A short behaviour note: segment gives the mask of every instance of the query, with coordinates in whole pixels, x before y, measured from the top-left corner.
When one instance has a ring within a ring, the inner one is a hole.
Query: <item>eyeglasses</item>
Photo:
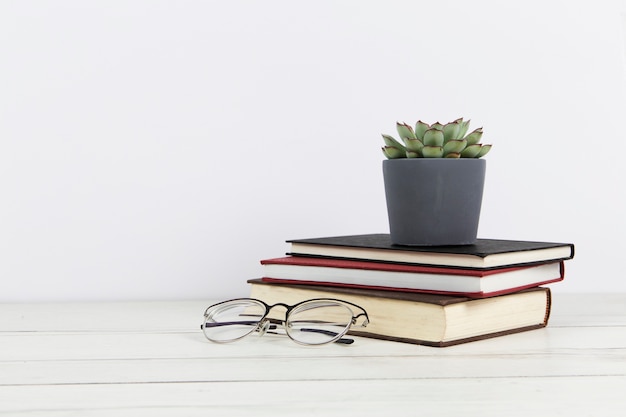
[[[206,338],[213,342],[223,343],[235,341],[255,332],[262,336],[265,332],[273,333],[279,326],[283,327],[286,334],[295,342],[305,345],[320,345],[334,342],[346,344],[351,344],[354,340],[342,337],[347,333],[351,326],[356,324],[358,319],[363,318],[361,326],[365,327],[369,322],[367,311],[355,304],[341,300],[326,298],[310,299],[291,306],[283,303],[269,305],[261,300],[249,298],[240,298],[214,304],[206,309],[201,327]],[[286,308],[285,319],[279,320],[267,317],[271,309],[278,306]]]

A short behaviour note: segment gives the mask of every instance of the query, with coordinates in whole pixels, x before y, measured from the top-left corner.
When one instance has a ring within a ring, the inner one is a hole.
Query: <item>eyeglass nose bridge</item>
[[[287,327],[288,318],[291,311],[291,307],[287,304],[283,303],[277,303],[272,305],[267,305],[264,320],[269,322],[271,325],[273,319],[275,324],[277,322],[282,324],[283,326]],[[275,311],[274,314],[271,314],[272,310],[275,310],[276,307],[282,307],[283,311],[282,316],[279,311]],[[272,316],[272,319],[268,318]]]
[[[277,303],[272,305],[267,305],[266,316],[270,314],[270,312],[276,308],[277,307],[281,307],[285,310],[284,311],[285,320],[289,314],[291,310],[291,306],[287,304],[283,303]]]

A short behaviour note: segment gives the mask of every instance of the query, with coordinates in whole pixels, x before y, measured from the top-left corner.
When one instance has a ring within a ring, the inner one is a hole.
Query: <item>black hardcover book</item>
[[[448,246],[404,246],[392,244],[389,234],[364,234],[356,235],[286,240],[291,245],[287,255],[368,260],[372,261],[482,269],[501,268],[499,267],[543,263],[558,260],[567,260],[574,258],[574,245],[570,243],[544,242],[495,239],[478,239],[474,245]]]

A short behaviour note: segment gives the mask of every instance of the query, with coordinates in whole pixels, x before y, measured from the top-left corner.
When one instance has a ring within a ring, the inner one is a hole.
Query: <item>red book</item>
[[[275,283],[366,288],[382,290],[417,292],[454,295],[461,295],[474,298],[480,298],[511,293],[524,289],[560,281],[564,279],[564,261],[547,262],[540,264],[500,268],[498,269],[482,270],[399,264],[341,259],[289,256],[278,258],[261,260],[263,268],[263,281]]]

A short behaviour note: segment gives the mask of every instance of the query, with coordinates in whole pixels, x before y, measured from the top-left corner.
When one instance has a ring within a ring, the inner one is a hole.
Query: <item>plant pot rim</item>
[[[396,158],[394,159],[384,159],[383,162],[396,163],[394,162],[402,163],[406,163],[412,161],[431,162],[435,163],[442,162],[447,161],[445,162],[464,163],[461,161],[465,161],[465,163],[472,162],[484,162],[487,160],[480,158]]]

